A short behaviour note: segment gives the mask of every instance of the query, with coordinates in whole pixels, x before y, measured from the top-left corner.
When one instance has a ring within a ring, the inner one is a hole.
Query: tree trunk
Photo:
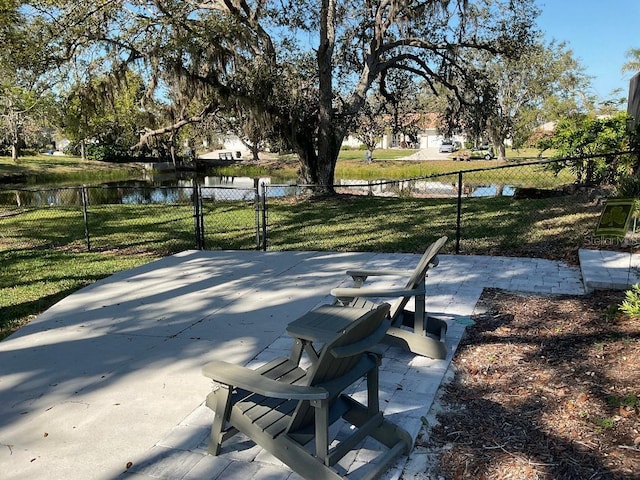
[[[18,162],[20,151],[20,144],[21,134],[20,119],[18,115],[14,112],[10,112],[9,120],[9,124],[11,145],[11,157],[13,162]]]
[[[171,160],[172,163],[175,168],[177,164],[176,152],[175,143],[175,132],[172,132],[169,136],[169,152]],[[188,158],[187,161],[189,160]]]
[[[336,141],[332,122],[334,118],[333,111],[332,62],[335,40],[335,20],[336,0],[322,0],[321,11],[320,40],[317,57],[319,72],[319,98],[318,121],[318,149],[316,182],[319,186],[319,193],[334,193],[333,187],[335,164],[337,160]]]
[[[489,132],[489,136],[493,145],[499,161],[503,161],[506,160],[506,149],[504,136],[502,133],[494,130],[493,132],[490,128]]]
[[[314,131],[312,126],[299,128],[291,142],[299,156],[301,165],[300,175],[303,182],[316,185],[315,192],[319,194],[335,194],[334,181],[336,164],[342,143],[347,133],[350,122],[365,103],[367,90],[377,75],[377,71],[371,70],[376,62],[370,58],[353,94],[339,120],[335,118],[333,86],[333,58],[335,43],[335,21],[337,0],[322,0],[320,16],[320,40],[317,55],[318,70],[319,100],[317,122],[317,145],[313,143]]]
[[[306,141],[292,142],[300,161],[300,165],[299,180],[305,184],[319,184],[318,167],[318,157],[310,136]]]
[[[254,144],[253,144],[249,147],[252,155],[252,159],[257,162],[259,161],[259,147],[257,143],[256,143]]]
[[[488,133],[497,155],[499,161],[504,161],[506,158],[506,154],[505,139],[508,134],[506,127],[506,123],[502,116],[495,118],[489,118],[487,121],[487,127]]]
[[[80,148],[81,160],[85,161],[87,160],[86,153],[86,144],[84,139],[83,138],[80,142]]]
[[[501,161],[505,161],[506,159],[506,147],[504,141],[500,141],[498,144],[498,160]]]

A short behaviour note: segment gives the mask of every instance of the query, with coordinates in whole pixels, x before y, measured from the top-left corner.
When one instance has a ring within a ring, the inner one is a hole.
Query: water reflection
[[[138,180],[105,184],[86,188],[89,205],[108,204],[162,204],[173,203],[180,204],[192,202],[194,187],[200,184],[202,196],[205,201],[254,201],[257,189],[258,196],[264,193],[271,198],[300,195],[305,188],[290,182],[275,183],[272,178],[266,177],[256,179],[249,177],[225,176],[216,175],[193,179],[168,178],[156,179],[151,182]],[[458,194],[458,186],[456,182],[449,183],[442,181],[417,180],[387,181],[339,180],[335,189],[342,193],[392,197],[404,195],[427,198],[455,198]],[[58,188],[13,190],[0,190],[0,202],[5,205],[30,206],[82,206],[82,188],[62,187]],[[462,196],[474,197],[514,196],[515,186],[497,184],[481,185],[463,184]]]
[[[204,200],[220,200],[249,201],[255,199],[255,188],[258,187],[262,192],[262,185],[270,183],[270,179],[266,178],[255,179],[248,177],[205,176],[201,181],[201,193]],[[191,187],[194,185],[194,180],[183,181]]]
[[[341,180],[338,189],[342,191],[378,196],[396,196],[406,194],[417,197],[430,198],[449,198],[458,196],[458,186],[456,182],[449,183],[443,182],[419,180],[385,181],[345,180]],[[510,185],[493,184],[487,185],[463,184],[461,194],[466,197],[480,197],[513,196],[515,192],[515,187]]]
[[[481,186],[476,186],[471,192],[468,196],[475,197],[482,197],[505,196],[513,196],[515,192],[515,187],[508,185],[483,185]]]
[[[52,188],[41,190],[0,190],[0,204],[5,205],[15,205],[19,207],[32,206],[77,206],[82,205],[82,191],[78,188]]]

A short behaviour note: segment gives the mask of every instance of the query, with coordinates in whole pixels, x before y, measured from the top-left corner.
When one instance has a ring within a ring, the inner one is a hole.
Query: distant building
[[[412,142],[407,136],[400,133],[394,135],[390,133],[383,135],[377,147],[382,149],[404,147],[420,149],[435,148],[439,147],[445,137],[439,130],[439,116],[435,113],[417,113],[403,116],[405,124],[412,124],[417,132],[417,140]],[[342,146],[348,146],[354,148],[359,148],[363,143],[352,135],[348,135],[343,142]],[[466,138],[462,135],[452,135],[450,139],[464,144]],[[391,118],[389,118],[389,124],[391,124]]]
[[[395,148],[413,148],[417,149],[438,148],[442,142],[446,138],[464,145],[467,139],[463,134],[457,134],[447,137],[440,132],[439,125],[439,116],[435,113],[416,113],[403,116],[403,122],[405,127],[409,125],[413,126],[416,133],[413,139],[402,133],[393,134],[389,132],[381,136],[376,148],[384,149]],[[248,149],[235,134],[229,133],[225,134],[216,134],[215,141],[203,141],[202,148],[218,151],[213,147],[213,143],[217,144],[217,149],[236,151],[241,151],[243,156],[249,154]],[[342,143],[342,147],[359,148],[365,144],[350,133]],[[387,124],[391,125],[392,120],[390,116]]]
[[[640,72],[631,77],[630,84],[628,100],[627,113],[633,118],[631,128],[633,129],[640,124]]]

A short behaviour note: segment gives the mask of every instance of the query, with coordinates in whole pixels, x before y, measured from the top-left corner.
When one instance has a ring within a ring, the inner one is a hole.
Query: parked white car
[[[442,153],[451,153],[457,150],[455,143],[457,143],[450,140],[443,140],[439,148],[439,152]]]

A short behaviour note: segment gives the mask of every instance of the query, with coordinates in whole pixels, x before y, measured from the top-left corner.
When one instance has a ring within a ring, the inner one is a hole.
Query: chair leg
[[[445,343],[429,336],[420,335],[413,332],[398,328],[390,327],[384,340],[392,344],[397,345],[414,353],[423,356],[435,359],[445,359],[447,355],[447,347]]]
[[[372,416],[379,412],[379,372],[378,368],[374,368],[368,372],[366,377],[367,383],[368,398],[367,399],[367,406],[369,415]],[[381,360],[378,356],[378,366]]]
[[[215,415],[211,430],[210,440],[208,450],[209,454],[216,456],[220,453],[221,445],[224,439],[224,426],[229,414],[229,410],[231,407],[230,397],[231,399],[231,392],[229,386],[225,385],[221,385],[219,389],[209,395],[211,398],[207,398],[207,405],[214,410]],[[214,405],[210,405],[210,400],[216,401]]]
[[[315,419],[315,431],[316,457],[322,461],[326,466],[330,466],[328,453],[329,447],[329,422],[328,411],[329,405],[328,400],[316,400],[309,403],[314,407]]]
[[[428,334],[435,336],[438,340],[444,341],[448,327],[447,323],[439,318],[428,315],[426,315],[425,320],[426,325],[425,329]]]

